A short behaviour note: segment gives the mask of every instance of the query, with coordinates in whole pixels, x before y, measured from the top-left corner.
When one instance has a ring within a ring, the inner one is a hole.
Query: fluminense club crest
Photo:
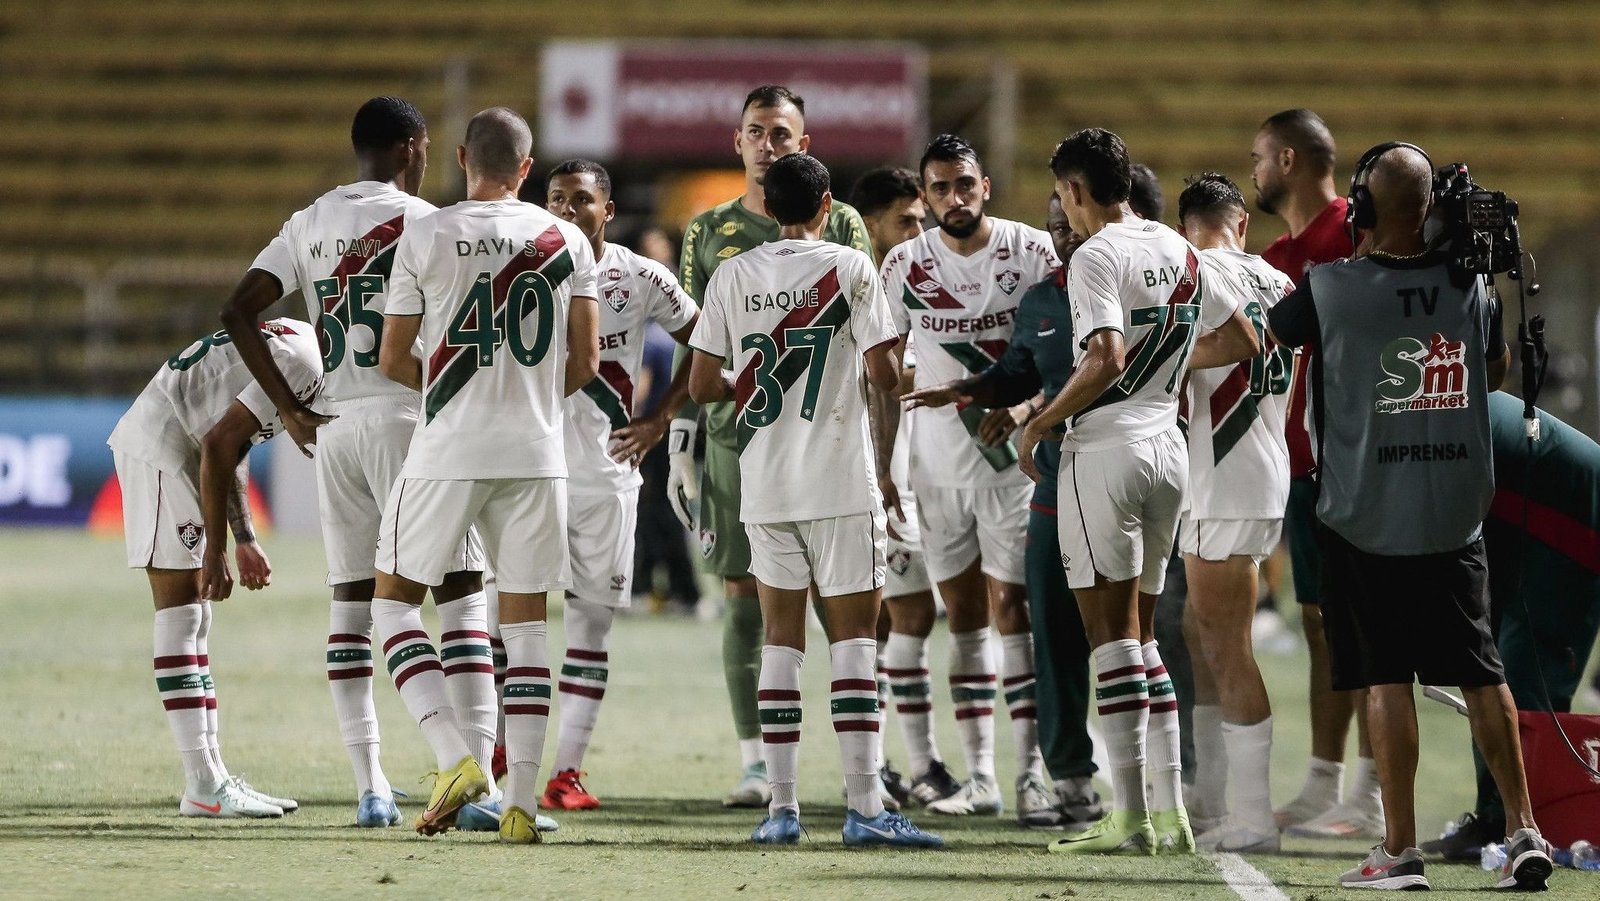
[[[998,286],[1005,294],[1010,295],[1016,290],[1020,283],[1021,277],[1021,273],[1015,270],[1007,269],[996,275],[996,282]]]
[[[630,291],[620,285],[614,285],[604,289],[603,293],[606,302],[614,312],[621,313],[630,296]]]
[[[202,540],[204,533],[203,526],[190,520],[177,525],[177,536],[186,549],[193,551]]]
[[[714,530],[706,529],[701,529],[699,534],[702,553],[704,557],[709,558],[715,550],[717,539],[717,535]]]

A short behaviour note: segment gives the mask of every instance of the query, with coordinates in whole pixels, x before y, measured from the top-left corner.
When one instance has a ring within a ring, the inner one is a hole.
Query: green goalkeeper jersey
[[[745,251],[778,239],[780,227],[776,220],[753,213],[737,197],[699,215],[690,223],[683,238],[679,279],[682,286],[701,305],[704,301],[704,291],[715,269],[723,262]],[[849,205],[835,199],[822,235],[822,240],[855,248],[873,257],[872,246],[860,214]],[[737,445],[735,405],[730,401],[707,405],[707,437],[731,448]],[[677,418],[693,418],[695,407],[686,403]]]

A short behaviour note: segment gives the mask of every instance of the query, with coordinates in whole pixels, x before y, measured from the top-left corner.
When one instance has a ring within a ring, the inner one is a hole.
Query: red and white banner
[[[916,155],[926,138],[927,81],[925,52],[911,45],[789,42],[671,42],[650,44],[558,41],[543,50],[539,145],[544,160],[581,155],[607,160],[718,162],[731,158],[744,97],[754,86],[784,84],[804,99],[812,152],[824,159],[875,163],[901,162]]]

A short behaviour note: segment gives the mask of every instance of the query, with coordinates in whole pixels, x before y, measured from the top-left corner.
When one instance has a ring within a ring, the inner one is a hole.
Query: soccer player
[[[1249,220],[1242,191],[1225,176],[1208,172],[1190,182],[1178,199],[1180,233],[1198,249],[1217,291],[1228,285],[1243,301],[1243,309],[1263,349],[1249,360],[1208,369],[1226,332],[1201,335],[1189,360],[1189,489],[1180,521],[1179,542],[1189,589],[1184,617],[1195,661],[1196,698],[1194,726],[1198,770],[1194,792],[1207,800],[1205,812],[1218,820],[1196,839],[1199,849],[1241,852],[1276,852],[1280,845],[1270,801],[1271,708],[1252,645],[1252,623],[1257,601],[1258,566],[1278,546],[1288,489],[1288,458],[1284,435],[1284,419],[1293,355],[1289,350],[1274,347],[1265,335],[1265,315],[1294,285],[1263,259],[1243,251]]]
[[[241,356],[276,407],[293,439],[303,449],[314,442],[323,537],[332,594],[326,670],[340,729],[354,771],[358,801],[357,824],[364,827],[396,826],[401,818],[379,758],[379,729],[372,695],[371,606],[378,526],[383,504],[402,466],[422,403],[416,390],[386,379],[378,369],[385,295],[396,247],[408,223],[437,209],[415,195],[424,177],[429,140],[424,119],[411,103],[396,97],[376,97],[358,109],[350,131],[357,162],[356,181],[334,188],[286,222],[278,236],[257,256],[226,306],[222,319]],[[496,701],[489,651],[481,556],[475,534],[468,532],[440,585],[433,590],[445,642],[446,682],[469,746],[486,766],[494,744]],[[270,304],[298,289],[322,344],[326,415],[312,411],[294,397],[253,323]]]
[[[908,390],[914,375],[914,356],[908,345],[902,359],[902,380],[891,393],[872,391],[869,413],[877,446],[894,448],[891,453],[876,460],[878,486],[885,499],[886,512],[894,516],[888,527],[888,564],[878,634],[880,708],[885,713],[893,700],[908,753],[914,783],[908,787],[886,760],[881,773],[887,790],[901,802],[913,799],[924,804],[950,797],[961,788],[942,760],[935,743],[932,713],[932,688],[928,670],[927,645],[936,617],[935,601],[921,550],[914,495],[909,485],[910,447],[909,427],[890,439],[899,416],[898,396]],[[882,167],[863,174],[852,189],[851,200],[865,222],[876,259],[885,259],[894,247],[921,234],[926,212],[917,175],[907,168]]]
[[[746,525],[765,626],[759,694],[764,755],[772,798],[767,816],[751,837],[758,844],[796,844],[801,836],[796,786],[801,720],[801,677],[808,591],[814,589],[826,613],[832,681],[832,715],[843,761],[848,809],[842,835],[846,846],[940,847],[944,842],[884,808],[878,772],[881,751],[875,674],[876,626],[884,577],[886,531],[875,483],[863,378],[882,391],[900,380],[893,348],[898,341],[870,256],[821,240],[832,202],[827,168],[809,155],[795,152],[772,163],[763,182],[764,205],[781,226],[780,240],[747,252],[719,269],[705,289],[705,311],[692,338],[691,390],[697,402],[734,401],[741,484],[740,518]]]
[[[596,377],[599,356],[594,261],[590,243],[576,227],[516,198],[531,166],[531,133],[522,118],[507,108],[491,108],[473,116],[456,157],[467,173],[468,199],[411,223],[396,250],[379,363],[385,375],[422,392],[422,410],[405,464],[387,500],[378,539],[374,619],[393,680],[435,754],[440,771],[427,807],[415,825],[420,834],[435,834],[451,827],[461,806],[491,789],[487,775],[457,729],[438,654],[422,626],[419,607],[427,586],[441,583],[470,524],[478,522],[487,558],[498,580],[500,633],[509,661],[503,693],[508,771],[498,832],[505,843],[539,842],[532,814],[538,797],[537,779],[552,690],[546,647],[546,592],[570,585],[562,400]],[[422,360],[412,355],[420,334]]]
[[[1307,345],[1297,351],[1285,426],[1291,479],[1284,521],[1294,583],[1310,657],[1311,757],[1304,785],[1296,798],[1276,812],[1277,825],[1295,834],[1317,837],[1383,837],[1384,825],[1376,765],[1368,735],[1363,692],[1335,692],[1331,687],[1331,665],[1320,605],[1321,558],[1315,535],[1316,463],[1310,434],[1309,377],[1313,348]],[[1298,284],[1312,266],[1350,257],[1354,249],[1346,225],[1347,201],[1339,196],[1333,180],[1337,146],[1321,117],[1309,109],[1290,109],[1268,117],[1256,134],[1251,152],[1257,207],[1265,213],[1281,216],[1289,228],[1261,253],[1265,260]],[[1351,779],[1345,780],[1345,751],[1352,714],[1358,730],[1358,759]]]
[[[761,610],[750,570],[750,549],[739,515],[738,439],[733,404],[719,404],[706,408],[707,437],[704,475],[697,481],[692,457],[700,407],[686,403],[673,420],[668,442],[670,466],[667,496],[685,527],[698,533],[707,571],[723,578],[726,605],[722,649],[724,670],[743,769],[737,785],[722,801],[728,807],[761,807],[767,805],[767,781],[761,758],[761,734],[756,694],[762,642]],[[811,142],[804,123],[804,100],[786,87],[766,84],[751,91],[745,99],[733,144],[745,168],[745,193],[697,216],[686,229],[681,251],[680,284],[699,302],[714,271],[728,259],[779,238],[779,225],[766,211],[762,186],[768,168],[782,155],[806,151]],[[834,202],[821,239],[870,253],[871,247],[859,214],[845,203]]]
[[[211,818],[278,817],[299,807],[293,800],[265,796],[228,771],[220,753],[216,695],[208,661],[213,601],[227,599],[233,586],[223,525],[226,518],[234,534],[240,582],[251,591],[270,583],[271,566],[255,537],[245,493],[248,447],[273,437],[282,427],[274,408],[249,371],[226,331],[203,337],[168,359],[108,436],[121,493],[129,567],[146,571],[155,606],[154,649],[155,682],[182,762],[186,782],[179,808],[181,816]],[[310,404],[322,386],[322,365],[310,326],[284,319],[258,324],[268,354],[286,372],[286,385],[302,404]]]
[[[1024,429],[1016,448],[1025,471],[1037,478],[1032,450],[1065,425],[1058,501],[1062,563],[1084,619],[1097,678],[1096,697],[1112,770],[1113,810],[1100,824],[1052,843],[1051,850],[1065,852],[1194,852],[1193,838],[1183,806],[1176,699],[1153,637],[1153,613],[1171,551],[1188,471],[1183,439],[1177,427],[1178,391],[1198,328],[1227,328],[1236,360],[1252,356],[1260,347],[1242,311],[1207,289],[1196,250],[1164,224],[1136,219],[1126,204],[1131,180],[1126,148],[1119,137],[1100,128],[1074,133],[1058,145],[1051,159],[1057,194],[1072,230],[1085,239],[1075,252],[1067,276],[1074,337],[1081,352],[1065,386]],[[1146,769],[1151,777],[1152,797],[1146,800]]]
[[[665,436],[671,415],[687,396],[687,369],[677,374],[658,407],[636,416],[634,386],[640,372],[646,324],[653,321],[686,344],[698,316],[698,307],[663,265],[606,240],[606,226],[615,216],[611,178],[601,165],[582,159],[563,162],[548,174],[546,210],[583,231],[597,261],[600,349],[599,374],[565,400],[565,450],[568,469],[568,538],[572,555],[572,586],[565,594],[566,649],[559,684],[560,720],[553,774],[539,803],[547,809],[594,809],[601,803],[580,781],[580,770],[605,693],[609,669],[608,641],[617,610],[630,603],[640,485],[639,459]]]
[[[1007,417],[1009,413],[967,407],[913,410],[911,474],[927,568],[947,606],[951,635],[950,686],[969,776],[957,794],[927,805],[930,810],[948,815],[999,814],[1004,805],[995,775],[993,726],[996,668],[990,643],[990,623],[998,629],[1003,650],[1002,678],[1016,746],[1018,816],[1024,820],[1055,805],[1043,778],[1034,697],[1034,653],[1024,586],[1023,549],[1031,484],[1016,466],[1016,453],[1009,441],[990,447],[979,433],[986,417]],[[942,134],[929,144],[920,163],[925,200],[939,227],[898,246],[882,264],[881,275],[900,334],[916,341],[918,386],[936,385],[984,370],[1003,354],[1011,338],[1020,294],[1060,265],[1046,233],[1025,224],[985,215],[990,185],[973,145],[956,135]],[[1003,425],[1003,436],[1015,428],[1014,420]]]

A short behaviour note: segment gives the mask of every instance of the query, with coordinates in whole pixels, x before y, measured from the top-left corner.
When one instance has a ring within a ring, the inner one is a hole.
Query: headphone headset
[[[1376,223],[1376,210],[1370,190],[1367,186],[1367,180],[1376,161],[1388,151],[1396,149],[1410,149],[1420,154],[1427,162],[1430,173],[1434,171],[1431,159],[1422,148],[1407,142],[1392,141],[1379,144],[1369,149],[1357,162],[1349,190],[1346,223],[1352,245],[1358,244],[1358,229],[1371,229]],[[1437,189],[1430,184],[1430,204]]]

